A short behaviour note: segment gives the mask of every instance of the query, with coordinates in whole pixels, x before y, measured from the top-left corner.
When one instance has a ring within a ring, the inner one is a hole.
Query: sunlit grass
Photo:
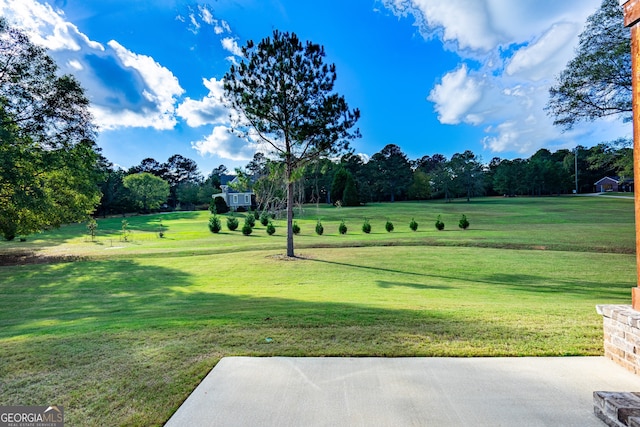
[[[0,267],[0,395],[4,404],[63,404],[69,425],[162,425],[220,358],[227,355],[350,356],[501,356],[598,355],[602,353],[602,319],[595,313],[595,304],[628,303],[635,280],[633,201],[577,198],[513,199],[498,198],[469,203],[432,203],[382,204],[353,209],[309,206],[295,218],[304,230],[296,239],[298,260],[285,259],[283,221],[276,220],[277,236],[268,236],[260,225],[250,237],[226,231],[216,236],[207,230],[208,212],[128,217],[133,238],[122,242],[117,234],[122,218],[100,219],[98,241],[88,238],[83,224],[72,225],[19,242],[0,243],[0,254],[30,251],[43,256],[77,256],[81,261]],[[457,221],[464,212],[472,225],[466,232],[457,228]],[[370,218],[374,231],[368,236],[359,230],[364,217]],[[440,213],[446,224],[445,232],[437,232],[432,224]],[[325,234],[319,237],[312,231],[318,217],[324,222]],[[344,237],[336,229],[343,218],[350,229]],[[386,219],[393,221],[396,229],[390,234],[383,229]],[[420,223],[417,233],[407,227],[413,216]],[[160,219],[166,231],[164,239],[155,235]]]

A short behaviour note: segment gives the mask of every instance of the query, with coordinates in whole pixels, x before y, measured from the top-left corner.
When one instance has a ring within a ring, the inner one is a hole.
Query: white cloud
[[[215,20],[214,19],[212,14],[206,6],[200,5],[198,8],[200,12],[201,17],[204,22],[210,25],[213,25]]]
[[[209,91],[208,95],[199,101],[188,98],[178,107],[177,114],[186,121],[189,126],[193,127],[197,127],[209,124],[223,124],[229,122],[229,111],[224,104],[224,97],[223,80],[210,79],[203,79],[203,84]]]
[[[440,122],[444,124],[458,124],[463,121],[471,121],[473,122],[477,120],[468,114],[469,110],[482,98],[482,91],[480,85],[476,79],[468,77],[468,69],[466,65],[462,65],[458,70],[446,74],[442,79],[441,83],[436,85],[431,92],[428,99],[436,104],[435,108],[439,115]]]
[[[575,38],[579,33],[580,27],[575,23],[558,23],[553,26],[535,42],[522,48],[515,53],[509,62],[506,68],[506,74],[511,76],[520,73],[520,77],[535,80],[553,77],[555,73],[565,65],[567,58],[571,57]]]
[[[549,99],[548,90],[573,55],[586,18],[599,8],[601,0],[393,0],[384,0],[386,6],[399,16],[413,16],[420,31],[426,38],[439,37],[446,47],[458,54],[462,60],[468,58],[474,60],[461,63],[456,69],[444,74],[431,90],[427,100],[432,102],[441,124],[464,124],[483,127],[486,135],[482,141],[486,149],[498,152],[516,152],[528,155],[545,146],[574,146],[577,138],[593,134],[595,126],[591,124],[578,125],[572,132],[563,133],[552,122],[544,109]]]
[[[217,126],[213,129],[212,133],[202,140],[196,142],[192,142],[192,148],[196,150],[201,156],[211,155],[235,161],[244,161],[251,160],[256,150],[256,145],[245,139],[239,137],[230,131],[227,126]]]
[[[233,55],[242,57],[243,55],[241,48],[238,45],[236,40],[230,37],[226,37],[221,40],[221,43],[224,49],[228,51],[233,54]]]
[[[102,129],[113,129],[121,127],[152,127],[158,129],[172,129],[176,124],[175,105],[179,96],[184,92],[175,76],[167,69],[150,57],[132,52],[113,39],[106,46],[91,40],[74,25],[65,21],[64,16],[55,11],[47,4],[42,4],[32,0],[11,1],[0,0],[0,14],[8,18],[9,22],[24,30],[34,42],[48,48],[51,55],[60,66],[62,72],[75,74],[85,88],[97,125]]]

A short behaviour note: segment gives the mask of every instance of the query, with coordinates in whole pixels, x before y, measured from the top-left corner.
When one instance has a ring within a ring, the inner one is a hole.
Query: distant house
[[[621,179],[618,177],[604,177],[596,182],[595,185],[596,192],[632,192],[634,183],[633,179]]]
[[[220,197],[225,201],[227,205],[232,211],[236,211],[240,208],[250,209],[253,204],[253,198],[254,194],[251,190],[243,191],[239,191],[232,188],[238,183],[237,176],[229,182],[220,186],[222,192],[213,195],[212,198]]]

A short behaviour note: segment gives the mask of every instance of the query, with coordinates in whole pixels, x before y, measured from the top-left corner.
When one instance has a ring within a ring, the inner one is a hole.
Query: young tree
[[[624,26],[624,16],[618,0],[603,0],[599,10],[588,18],[586,27],[579,37],[579,44],[575,58],[571,60],[558,78],[557,84],[550,89],[550,98],[547,108],[550,115],[554,117],[554,124],[570,129],[575,123],[582,120],[591,121],[601,117],[621,114],[627,120],[631,120],[632,102],[631,54],[629,29]]]
[[[294,257],[293,234],[292,227],[295,172],[317,158],[345,150],[348,146],[348,140],[360,135],[358,131],[350,132],[360,115],[359,110],[350,110],[343,97],[333,92],[336,75],[335,64],[328,65],[324,63],[325,52],[322,46],[308,42],[303,44],[294,33],[282,33],[276,30],[271,37],[266,38],[256,45],[250,40],[242,50],[244,59],[239,65],[232,65],[224,78],[225,95],[230,101],[230,106],[239,113],[234,129],[244,135],[254,134],[258,142],[268,147],[285,166],[284,176],[287,188],[287,256]]]
[[[156,209],[160,207],[162,203],[166,202],[169,195],[169,184],[161,178],[146,172],[137,174],[129,175],[123,179],[124,186],[130,190],[132,198],[143,211],[147,212],[152,209]]]
[[[57,227],[63,223],[83,220],[94,210],[101,197],[97,185],[103,178],[98,164],[99,154],[94,142],[95,130],[89,110],[89,102],[78,82],[70,75],[59,76],[57,66],[44,49],[33,44],[23,32],[9,26],[4,18],[0,18],[0,232],[9,241],[19,234],[28,234],[49,227]]]

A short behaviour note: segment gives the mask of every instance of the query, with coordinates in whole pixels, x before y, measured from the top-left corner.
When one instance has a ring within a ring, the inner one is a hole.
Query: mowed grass
[[[51,262],[0,267],[0,393],[2,405],[64,404],[68,425],[162,425],[220,358],[231,355],[344,356],[503,356],[602,355],[602,321],[595,311],[595,304],[630,303],[630,288],[636,285],[633,199],[568,198],[486,198],[471,202],[377,204],[355,209],[307,206],[296,217],[303,231],[296,239],[298,260],[284,259],[284,221],[276,219],[277,235],[269,237],[261,225],[248,237],[227,231],[215,236],[207,230],[208,213],[180,213],[126,218],[134,231],[126,243],[118,234],[121,218],[100,219],[97,242],[90,242],[83,224],[67,226],[20,242],[0,243],[0,253],[18,255],[33,252],[43,261],[75,256],[75,262]],[[472,224],[470,230],[459,230],[456,223],[463,212]],[[369,218],[374,230],[369,236],[359,231],[364,217]],[[317,236],[313,231],[318,218],[324,223],[325,235]],[[433,224],[440,213],[447,227],[441,233]],[[350,230],[341,236],[336,229],[343,218]],[[417,233],[407,227],[412,217],[420,224]],[[392,234],[383,230],[386,219],[395,223]],[[161,222],[167,233],[162,239],[156,235]]]

